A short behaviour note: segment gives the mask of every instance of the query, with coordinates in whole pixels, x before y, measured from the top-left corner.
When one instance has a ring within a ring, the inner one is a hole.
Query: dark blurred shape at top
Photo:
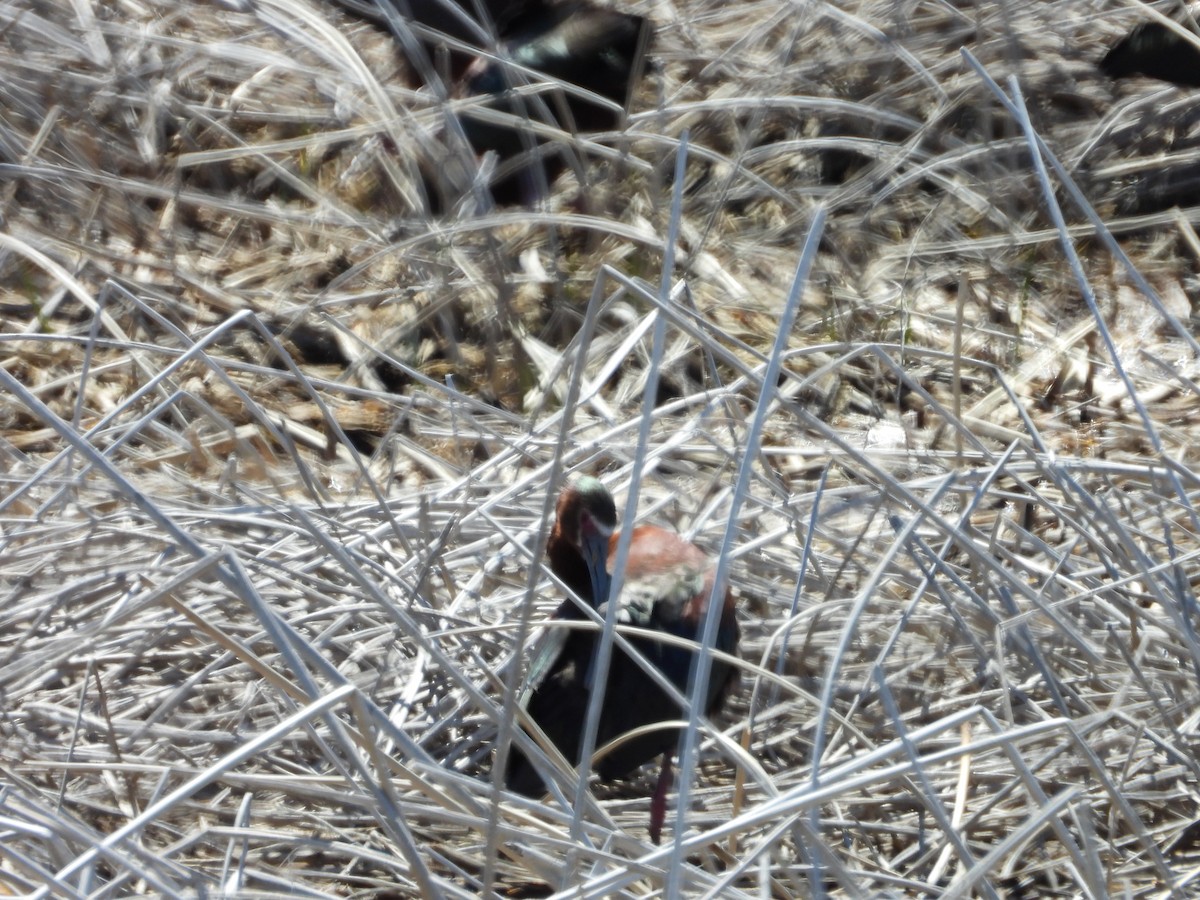
[[[504,117],[500,122],[487,115],[466,115],[461,119],[466,136],[477,152],[495,151],[500,161],[491,189],[497,202],[531,201],[544,190],[535,170],[540,161],[548,184],[566,165],[567,148],[535,137],[525,120],[575,134],[616,130],[621,126],[633,89],[642,72],[647,30],[646,19],[577,3],[566,3],[545,9],[538,17],[523,17],[502,37],[501,58],[478,58],[467,71],[466,93],[471,96],[495,98],[485,108]],[[525,91],[521,88],[543,82],[560,82],[562,86],[554,90]],[[576,87],[599,98],[587,97]]]
[[[477,110],[460,115],[463,131],[476,154],[494,151],[497,163],[489,185],[496,203],[533,202],[567,164],[572,151],[567,142],[535,134],[541,125],[573,135],[620,128],[633,90],[641,75],[649,30],[645,18],[594,7],[582,2],[549,2],[545,0],[335,0],[342,7],[392,32],[415,69],[427,81],[439,72],[459,84],[458,94],[490,99]],[[477,49],[472,54],[447,44],[446,36]]]
[[[529,16],[538,16],[549,7],[544,0],[429,0],[334,0],[337,5],[385,30],[393,31],[392,22],[400,20],[423,28],[414,33],[429,60],[436,62],[442,47],[447,50],[451,64],[450,76],[458,78],[474,58],[475,53],[450,48],[442,36],[459,41],[479,50],[489,45],[491,37],[502,35],[515,23]],[[409,59],[419,73],[424,71],[424,60]]]
[[[511,23],[511,28],[502,34],[503,45],[511,62],[566,83],[581,86],[624,107],[627,102],[645,24],[642,17],[591,7],[581,3],[564,3],[553,7],[545,7],[534,17],[525,16]],[[468,91],[475,95],[498,94],[515,85],[507,67],[498,61],[480,58],[468,73]],[[612,125],[612,116],[604,116],[603,125]]]
[[[1200,87],[1200,48],[1179,33],[1158,22],[1145,22],[1137,26],[1110,49],[1098,65],[1101,71],[1114,78],[1142,75],[1162,80],[1183,87]]]

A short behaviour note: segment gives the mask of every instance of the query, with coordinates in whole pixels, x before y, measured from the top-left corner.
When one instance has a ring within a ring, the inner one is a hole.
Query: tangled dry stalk
[[[321,0],[231,3],[0,1],[0,384],[0,891],[39,897],[176,896],[802,896],[1159,896],[1196,890],[1200,665],[1197,614],[1200,370],[1194,325],[1200,170],[1196,95],[1140,79],[1114,86],[1093,68],[1106,45],[1145,13],[1142,4],[669,2],[620,4],[655,21],[654,63],[624,131],[579,141],[580,162],[539,209],[490,208],[471,199],[428,213],[429,170],[454,180],[452,119],[469,101],[413,86],[389,38]],[[538,564],[553,492],[568,472],[598,473],[641,518],[675,526],[721,558],[741,605],[741,690],[719,722],[690,722],[701,749],[661,849],[646,841],[650,777],[594,789],[581,809],[496,792],[490,761],[532,629],[560,596]]]

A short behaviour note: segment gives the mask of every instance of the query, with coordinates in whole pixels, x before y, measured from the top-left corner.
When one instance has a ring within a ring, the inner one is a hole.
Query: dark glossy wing
[[[539,669],[536,682],[533,671],[521,699],[522,706],[564,756],[573,763],[578,761],[580,740],[588,699],[583,673],[591,658],[594,644],[594,636],[584,632],[562,629],[548,629],[547,634],[554,635],[552,642],[558,649],[552,659],[536,659],[531,668]],[[527,796],[538,796],[547,790],[542,779],[524,753],[513,745],[508,760],[506,783],[509,789]]]
[[[541,682],[526,698],[526,710],[568,761],[578,764],[583,730],[591,694],[588,685],[594,660],[596,634],[571,630],[554,665]],[[627,654],[615,649],[610,664],[597,736],[597,748],[630,730],[648,723],[680,718],[679,709]],[[603,780],[611,780],[620,777],[674,745],[677,737],[673,731],[661,730],[628,742],[601,760],[597,768]],[[546,789],[544,783],[524,754],[515,746],[510,753],[506,782],[510,789],[529,796],[541,795]],[[634,642],[639,650],[652,661],[662,645],[656,642]]]

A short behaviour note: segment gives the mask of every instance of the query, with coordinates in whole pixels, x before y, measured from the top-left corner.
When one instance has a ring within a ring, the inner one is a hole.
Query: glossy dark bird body
[[[497,202],[527,201],[537,197],[566,165],[565,149],[538,137],[526,122],[540,123],[573,135],[614,130],[621,126],[635,84],[641,75],[648,30],[645,18],[577,3],[561,3],[515,21],[503,35],[499,58],[479,58],[466,72],[466,93],[471,96],[495,98],[486,105],[489,110],[511,117],[511,121],[497,121],[469,112],[460,117],[465,134],[476,152],[494,151],[501,162],[491,188]],[[560,85],[556,89],[531,94],[519,92],[520,87],[542,82]],[[571,88],[580,88],[602,100],[582,95]],[[544,184],[537,176],[538,165],[543,169]]]
[[[635,65],[645,23],[644,18],[576,3],[565,3],[545,8],[535,17],[522,17],[502,34],[502,60],[479,59],[468,73],[468,92],[475,95],[499,94],[510,88],[536,80],[505,65],[506,60],[555,80],[584,88],[622,107],[626,105],[631,84],[631,72]],[[607,126],[619,118],[614,112],[587,102],[571,100],[583,112],[575,119],[578,127],[595,129],[594,122]]]
[[[480,50],[485,49],[496,36],[502,36],[515,27],[520,28],[523,21],[538,19],[550,8],[544,0],[480,0],[477,7],[476,0],[333,0],[342,8],[384,30],[392,30],[392,16],[421,27],[417,39],[428,59],[409,59],[419,71],[425,62],[435,62],[444,49],[451,63],[449,74],[452,79],[460,77],[478,54],[451,47],[445,37]]]
[[[634,88],[641,76],[650,27],[644,18],[569,0],[334,0],[344,9],[394,32],[400,20],[416,26],[417,50],[410,38],[399,42],[415,71],[425,81],[448,76],[457,94],[484,100],[475,111],[464,110],[458,120],[475,154],[494,152],[498,162],[489,184],[495,203],[534,202],[567,165],[572,151],[564,143],[536,135],[538,125],[575,135],[616,130],[621,126]],[[431,196],[440,195],[440,179],[435,172],[428,179]],[[536,97],[523,90],[527,85],[553,85],[536,91]],[[476,49],[475,53],[451,45],[454,41]]]
[[[714,577],[713,562],[698,548],[675,533],[653,526],[635,528],[624,573],[618,622],[698,642],[702,634]],[[609,582],[617,551],[616,515],[611,496],[595,478],[584,478],[567,487],[559,498],[556,522],[546,549],[551,568],[576,593],[604,614]],[[550,645],[550,659],[535,658],[531,668],[532,691],[524,699],[526,711],[567,759],[578,764],[587,710],[593,687],[591,676],[598,636],[595,631],[569,630],[559,645]],[[614,646],[604,690],[596,748],[633,729],[658,722],[688,717],[629,655]],[[669,759],[679,736],[676,729],[659,729],[625,742],[597,762],[596,770],[605,781],[621,778],[660,753],[666,756],[652,811],[651,834],[657,841],[670,777]],[[631,638],[632,645],[686,695],[694,654],[692,650],[651,639]],[[539,795],[547,789],[526,756],[513,747],[506,778],[509,788],[527,795]],[[720,708],[736,681],[735,669],[714,659],[703,707],[710,716]],[[732,596],[726,591],[715,648],[733,654],[740,636]],[[571,599],[561,605],[554,617],[569,620],[586,618]]]
[[[1138,25],[1109,50],[1099,64],[1101,71],[1113,78],[1141,75],[1165,81],[1183,87],[1200,87],[1200,48],[1179,33],[1159,22],[1145,22]]]

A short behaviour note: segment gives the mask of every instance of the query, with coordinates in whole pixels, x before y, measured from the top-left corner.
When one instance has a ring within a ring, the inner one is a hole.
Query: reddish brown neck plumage
[[[611,535],[616,523],[616,512],[612,497],[599,480],[584,476],[563,489],[557,502],[555,522],[548,540],[546,551],[551,570],[581,598],[594,605],[598,601],[593,595],[591,575],[581,552],[581,545],[584,529]],[[560,611],[560,615],[574,606],[568,600]]]

